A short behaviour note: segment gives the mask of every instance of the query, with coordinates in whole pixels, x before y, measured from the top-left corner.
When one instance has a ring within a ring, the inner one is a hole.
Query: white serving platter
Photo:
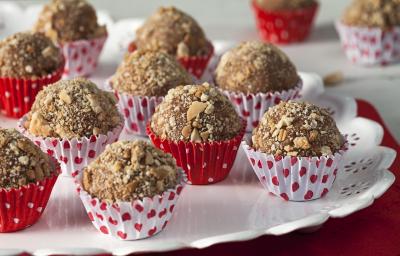
[[[313,74],[301,73],[304,83],[303,95],[305,99],[330,109],[342,133],[346,134],[350,146],[345,158],[345,168],[339,171],[333,188],[325,198],[308,202],[287,202],[266,192],[253,172],[243,151],[239,151],[233,170],[227,179],[217,184],[206,186],[186,186],[179,201],[172,219],[164,231],[149,239],[134,241],[122,241],[102,235],[92,225],[76,193],[71,178],[61,177],[57,182],[47,208],[39,222],[26,230],[8,234],[0,234],[0,254],[16,254],[24,250],[37,255],[60,254],[85,254],[89,255],[108,252],[118,255],[148,251],[165,251],[189,247],[200,248],[223,242],[248,240],[263,235],[282,235],[296,230],[315,227],[322,224],[330,218],[341,218],[370,205],[393,184],[395,177],[388,169],[396,156],[395,150],[380,146],[383,135],[383,128],[377,122],[356,116],[357,111],[355,100],[351,98],[325,93],[321,79]],[[98,69],[92,79],[100,85],[111,75],[120,59],[127,42],[131,39],[135,28],[141,22],[137,20],[127,20],[114,23],[108,19],[110,36]],[[0,127],[16,127],[17,121],[0,116]],[[222,53],[231,43],[215,42],[217,52]],[[133,139],[134,137],[123,133],[120,139]]]

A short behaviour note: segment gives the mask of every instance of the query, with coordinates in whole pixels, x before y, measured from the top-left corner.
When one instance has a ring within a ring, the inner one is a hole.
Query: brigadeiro
[[[36,223],[45,209],[53,187],[56,181],[60,171],[58,163],[40,150],[35,144],[14,129],[0,129],[0,217],[0,233],[7,232],[12,232],[24,229]]]
[[[400,60],[400,2],[396,0],[354,0],[345,11],[340,21],[337,22],[336,26],[342,42],[343,47],[348,58],[354,63],[364,65],[372,65],[377,64],[386,65],[392,62],[396,62]]]
[[[152,15],[144,23],[136,32],[136,40],[131,44],[130,48],[131,52],[137,48],[142,49],[147,49],[159,51],[164,51],[176,57],[183,66],[192,74],[198,78],[201,77],[209,61],[213,54],[213,47],[211,43],[206,37],[203,30],[199,25],[192,17],[180,10],[174,7],[161,7]]]
[[[128,54],[118,68],[116,72],[112,77],[109,84],[116,94],[119,99],[118,105],[121,111],[125,116],[125,128],[128,132],[139,135],[146,135],[146,125],[154,111],[156,106],[160,103],[163,97],[167,94],[168,90],[179,85],[193,84],[193,80],[191,76],[179,63],[174,57],[164,52],[141,49]]]
[[[16,118],[20,117],[30,110],[32,104],[37,94],[43,87],[60,79],[64,65],[64,60],[60,51],[52,42],[49,38],[40,33],[22,32],[10,36],[0,41],[0,107],[5,115]]]
[[[174,158],[144,141],[119,141],[108,146],[104,152],[83,171],[82,175],[77,177],[78,191],[89,217],[97,229],[103,233],[124,240],[132,240],[144,238],[154,235],[164,229],[171,217],[179,196],[183,187],[183,174],[178,171]]]
[[[79,78],[71,80],[62,80],[46,88],[39,93],[34,103],[30,112],[21,119],[19,125],[22,132],[41,147],[47,153],[57,158],[61,163],[63,174],[67,174],[75,176],[78,172],[104,150],[105,146],[113,142],[118,138],[123,126],[123,119],[117,110],[115,96],[109,92],[101,91],[95,84],[88,80],[83,78]]]
[[[253,132],[251,145],[244,144],[243,147],[258,178],[267,190],[286,200],[305,201],[319,198],[325,195],[331,187],[335,179],[337,171],[341,168],[345,146],[345,142],[337,127],[335,122],[327,110],[306,102],[287,101],[289,102],[282,102],[268,110],[258,126]]]
[[[263,40],[275,43],[280,43],[284,44],[304,41],[309,36],[318,8],[318,2],[314,0],[252,0],[252,4],[260,36]]]
[[[241,117],[247,121],[247,126],[246,131],[251,132],[258,124],[263,115],[268,108],[282,101],[298,98],[303,83],[297,73],[296,68],[284,52],[272,44],[255,41],[249,41],[242,43],[223,54],[215,71],[215,82],[219,88],[221,88],[231,101]]]
[[[228,99],[216,88],[206,83],[199,85],[193,85],[179,86],[170,90],[162,103],[157,106],[156,110],[147,127],[147,132],[154,145],[173,155],[177,161],[177,164],[182,167],[185,171],[191,184],[205,184],[214,183],[222,180],[227,177],[231,169],[237,153],[238,148],[244,134],[245,126],[245,122],[237,114],[234,108]]]
[[[107,31],[105,26],[99,25],[95,9],[85,0],[53,0],[44,6],[34,27],[34,31],[38,31],[44,33],[60,46],[65,57],[66,63],[64,74],[69,77],[82,76],[87,76],[93,73],[97,65],[99,56],[107,37]]]

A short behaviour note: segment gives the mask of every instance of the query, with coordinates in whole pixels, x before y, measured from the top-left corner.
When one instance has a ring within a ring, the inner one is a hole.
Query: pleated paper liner
[[[258,6],[255,0],[252,0],[252,5],[255,17],[256,17],[256,23],[260,36],[263,40],[275,43],[285,44],[304,41],[309,36],[319,5],[316,3],[309,7],[292,10],[270,10],[272,11],[265,10]]]
[[[147,132],[153,144],[165,152],[170,153],[176,160],[178,165],[185,171],[188,180],[188,184],[199,185],[205,185],[215,183],[224,180],[230,172],[234,162],[241,142],[245,132],[246,123],[243,119],[243,128],[237,136],[232,139],[223,141],[207,142],[199,143],[179,141],[178,142],[161,138],[154,134],[150,126],[149,122],[147,126]]]
[[[89,76],[94,72],[97,67],[99,58],[106,40],[107,39],[107,35],[102,37],[91,39],[85,40],[81,40],[59,44],[66,61],[64,72],[64,78],[73,78],[81,76],[85,77]]]
[[[347,144],[338,152],[332,155],[317,157],[293,157],[291,156],[279,157],[260,152],[255,150],[245,142],[242,142],[242,146],[256,175],[266,190],[285,200],[296,201],[307,201],[317,199],[326,195],[331,188],[336,177],[337,172],[341,170],[343,162],[343,155],[347,148]]]
[[[246,132],[252,132],[262,118],[264,114],[269,108],[278,104],[282,101],[286,101],[300,98],[300,92],[302,88],[302,81],[300,80],[297,86],[292,89],[279,92],[262,93],[252,94],[247,94],[238,92],[234,92],[224,91],[223,92],[228,98],[232,103],[240,117],[247,121]]]
[[[185,177],[183,173],[180,176],[180,183],[173,189],[169,189],[162,194],[151,197],[147,197],[142,200],[135,200],[131,202],[122,202],[112,203],[100,200],[93,197],[84,190],[81,183],[82,175],[78,175],[75,181],[77,185],[77,190],[80,197],[87,212],[89,218],[97,230],[106,235],[122,240],[134,240],[141,239],[153,236],[162,231],[167,225],[171,218],[185,183],[184,182]]]
[[[16,189],[15,188],[9,189],[0,189],[0,233],[13,232],[21,230],[30,227],[38,221],[46,207],[51,194],[52,190],[60,172],[60,167],[58,162],[53,158],[55,171],[53,175],[38,182],[29,184]]]
[[[391,63],[400,61],[400,26],[397,26],[385,31],[380,28],[374,28],[350,26],[346,25],[339,21],[336,24],[336,28],[340,37],[343,48],[348,59],[356,64],[365,65],[382,65],[384,66]]]
[[[57,159],[61,164],[62,175],[67,176],[76,176],[82,169],[88,165],[98,156],[104,151],[106,146],[118,140],[120,134],[123,128],[123,123],[122,123],[106,134],[94,135],[87,137],[68,139],[35,136],[29,133],[29,131],[24,127],[27,117],[25,116],[18,121],[18,128],[21,133],[32,141],[49,155]]]
[[[12,78],[0,77],[0,106],[2,113],[9,117],[15,118],[19,118],[28,112],[29,112],[38,92],[45,86],[56,82],[61,79],[64,67],[64,63],[59,69],[52,73],[46,76],[38,78],[32,79],[24,79]]]

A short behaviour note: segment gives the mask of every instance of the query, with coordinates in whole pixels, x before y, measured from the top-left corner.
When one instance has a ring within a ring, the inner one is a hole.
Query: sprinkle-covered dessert
[[[256,4],[260,7],[265,10],[290,10],[309,7],[315,4],[316,4],[317,1],[313,0],[272,0],[274,1],[266,0],[255,0]]]
[[[344,141],[333,119],[329,114],[327,110],[305,102],[299,102],[290,101],[286,102],[282,102],[274,107],[270,108],[265,114],[259,125],[253,132],[252,140],[254,149],[269,154],[283,156],[295,156],[302,157],[325,156],[334,154],[342,148]]]
[[[32,142],[14,129],[0,129],[0,188],[8,189],[21,187],[30,183],[35,183],[49,177],[53,174],[55,167],[52,166],[50,158],[44,153]]]
[[[227,52],[222,56],[215,73],[215,80],[217,85],[224,90],[249,94],[263,93],[287,90],[296,87],[300,80],[295,67],[285,53],[272,44],[254,41],[249,41],[240,44]]]
[[[173,189],[178,183],[178,174],[175,162],[171,155],[164,152],[143,141],[119,141],[108,146],[104,152],[83,171],[83,179],[82,184],[84,189],[92,196],[100,199],[114,202],[117,201],[130,201],[161,194],[169,189]]]
[[[30,112],[28,113],[26,121],[24,125],[29,132],[35,136],[65,138],[71,139],[74,138],[89,137],[92,135],[106,134],[122,123],[122,118],[117,110],[115,97],[112,93],[103,91],[97,88],[95,84],[88,80],[83,78],[77,78],[72,80],[63,80],[51,85],[47,87],[38,94]]]
[[[127,55],[122,63],[117,70],[111,81],[112,87],[119,92],[127,93],[131,95],[144,96],[163,96],[167,94],[168,90],[179,85],[191,84],[193,80],[189,73],[184,69],[174,57],[166,53],[146,50],[138,50]]]
[[[43,32],[54,41],[59,43],[68,42],[84,39],[89,39],[102,37],[107,34],[106,27],[98,24],[96,12],[94,8],[85,0],[52,0],[50,3],[46,4],[40,14],[37,22],[34,27],[35,31]]]
[[[27,78],[36,78],[45,76],[50,74],[62,67],[63,61],[62,55],[58,48],[54,45],[50,39],[40,33],[22,32],[10,36],[0,41],[0,77]]]
[[[200,142],[228,140],[238,135],[242,129],[243,125],[242,121],[235,111],[234,107],[226,97],[220,93],[218,89],[206,83],[199,85],[192,85],[180,86],[170,90],[162,103],[156,109],[151,121],[151,128],[154,133],[163,139],[167,139],[175,141],[185,141]]]
[[[196,56],[202,56],[208,54],[209,50],[210,50],[209,43],[202,29],[196,21],[189,15],[173,7],[160,7],[153,15],[148,18],[141,28],[136,31],[136,39],[135,43],[138,48],[149,49],[158,51],[161,50],[177,57]]]

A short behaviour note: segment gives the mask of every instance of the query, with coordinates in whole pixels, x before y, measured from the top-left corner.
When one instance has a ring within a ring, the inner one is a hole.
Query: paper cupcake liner
[[[182,57],[178,58],[178,60],[185,69],[194,76],[198,79],[200,79],[205,71],[210,60],[214,53],[214,49],[213,45],[209,42],[209,51],[207,55],[201,56],[196,56]]]
[[[66,60],[66,64],[64,70],[64,78],[72,78],[80,76],[90,76],[95,70],[97,66],[99,57],[105,43],[107,36],[102,37],[88,40],[80,40],[61,44],[60,47]]]
[[[374,65],[378,64],[382,65],[386,65],[392,62],[400,61],[400,26],[393,27],[391,30],[385,31],[379,28],[358,27],[345,25],[339,21],[336,24],[336,28],[340,37],[343,48],[348,59],[354,63],[362,65]]]
[[[58,177],[60,170],[59,165],[54,158],[55,168],[55,173],[54,175],[36,183],[32,183],[21,187],[17,189],[0,189],[0,233],[13,232],[24,229],[36,223],[42,214],[46,207],[55,183]]]
[[[244,135],[246,122],[243,119],[243,129],[237,136],[232,139],[224,141],[202,143],[186,142],[180,141],[178,142],[159,138],[151,129],[149,122],[147,126],[147,132],[153,144],[165,152],[170,153],[176,159],[177,165],[181,167],[185,172],[188,180],[188,184],[199,185],[205,185],[215,183],[224,180],[228,175],[233,165],[242,139]]]
[[[123,240],[135,240],[150,237],[158,233],[164,229],[171,218],[178,199],[184,186],[184,178],[181,174],[181,182],[174,189],[170,189],[160,195],[156,195],[152,197],[147,197],[142,200],[137,200],[130,202],[125,202],[111,203],[94,198],[83,189],[81,183],[81,174],[75,181],[77,185],[77,190],[89,217],[96,229],[106,235]]]
[[[246,154],[255,173],[266,190],[286,200],[295,201],[307,201],[317,199],[326,195],[331,188],[336,177],[337,172],[342,166],[343,155],[347,147],[345,144],[344,149],[330,156],[312,157],[293,157],[289,156],[281,157],[276,157],[255,150],[244,141],[242,147]]]
[[[264,10],[258,6],[254,0],[252,2],[253,10],[256,18],[256,22],[259,33],[262,39],[274,43],[279,43],[283,44],[304,41],[310,33],[315,16],[318,9],[318,4],[305,8],[293,10],[288,10],[270,11]]]
[[[2,113],[9,117],[16,118],[20,118],[29,111],[39,91],[45,86],[56,82],[61,79],[62,74],[64,66],[63,64],[58,70],[44,77],[32,79],[4,78],[0,77],[0,106]]]
[[[231,101],[237,112],[247,123],[246,132],[252,132],[262,118],[264,114],[269,108],[278,104],[282,101],[286,101],[300,98],[300,92],[302,88],[302,83],[301,79],[296,87],[292,89],[279,92],[248,94],[238,92],[222,91],[228,98]]]
[[[32,141],[45,152],[59,161],[61,165],[62,175],[75,177],[74,176],[78,175],[81,170],[88,165],[98,156],[104,151],[106,146],[118,140],[118,139],[123,127],[123,122],[105,135],[102,134],[98,135],[92,135],[90,138],[86,137],[70,139],[53,138],[47,137],[34,136],[27,131],[23,125],[26,121],[26,115],[18,121],[18,127],[21,133]]]

